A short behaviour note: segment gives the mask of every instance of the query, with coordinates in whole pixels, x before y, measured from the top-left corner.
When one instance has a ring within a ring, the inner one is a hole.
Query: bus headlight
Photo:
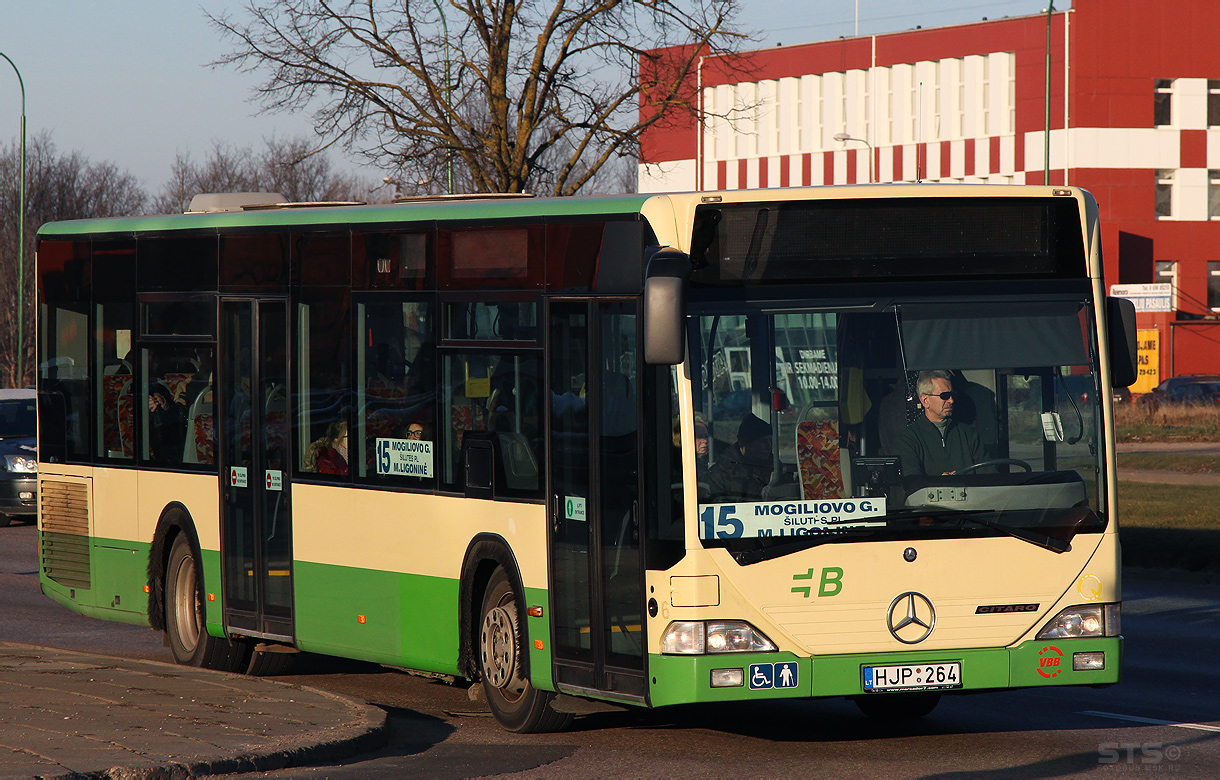
[[[1119,603],[1108,605],[1084,606],[1071,607],[1062,611],[1044,626],[1037,636],[1037,639],[1060,639],[1111,636],[1117,636],[1120,630],[1119,621]]]
[[[14,472],[37,473],[37,462],[35,458],[18,455],[4,455],[6,468],[10,472]]]
[[[703,622],[695,621],[676,621],[670,623],[661,639],[662,653],[667,654],[702,654],[705,650],[705,626]]]
[[[661,639],[662,652],[666,654],[691,654],[776,651],[776,647],[767,637],[745,621],[676,621],[669,624]]]

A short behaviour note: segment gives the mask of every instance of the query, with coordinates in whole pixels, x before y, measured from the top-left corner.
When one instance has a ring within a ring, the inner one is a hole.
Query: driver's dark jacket
[[[710,469],[706,477],[709,489],[709,502],[720,503],[730,501],[761,501],[762,490],[769,482],[772,466],[770,460],[764,465],[750,463],[736,446],[730,446],[720,453],[715,464]]]
[[[894,453],[901,459],[902,476],[923,475],[938,475],[959,470],[987,459],[981,440],[974,428],[967,424],[951,421],[943,437],[939,428],[922,415],[899,435],[894,444]]]

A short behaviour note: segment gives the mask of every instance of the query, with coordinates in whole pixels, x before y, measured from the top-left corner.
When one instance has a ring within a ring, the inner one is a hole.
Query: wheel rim
[[[516,664],[516,643],[513,618],[504,607],[498,606],[491,609],[484,617],[482,636],[482,652],[483,668],[488,680],[492,686],[503,689],[513,674]]]
[[[176,633],[180,644],[187,653],[193,652],[198,642],[200,633],[200,623],[198,610],[195,562],[191,556],[186,556],[179,564],[174,574],[174,608]]]

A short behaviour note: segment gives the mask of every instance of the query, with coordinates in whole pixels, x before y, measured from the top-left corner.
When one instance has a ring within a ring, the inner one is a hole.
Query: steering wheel
[[[1032,472],[1032,466],[1027,462],[1023,460],[1008,458],[1002,459],[993,459],[980,462],[956,471],[956,475],[962,475],[984,467],[1004,465],[1014,465],[1022,467],[1027,472]]]

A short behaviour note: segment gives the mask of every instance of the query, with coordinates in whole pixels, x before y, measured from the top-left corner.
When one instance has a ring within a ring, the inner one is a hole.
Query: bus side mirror
[[[666,247],[659,250],[648,260],[644,286],[644,357],[647,364],[676,365],[684,359],[685,286],[691,270],[690,259],[685,253]]]
[[[1110,354],[1110,374],[1112,387],[1128,387],[1134,383],[1138,377],[1136,316],[1133,302],[1125,298],[1107,297],[1107,336]]]

